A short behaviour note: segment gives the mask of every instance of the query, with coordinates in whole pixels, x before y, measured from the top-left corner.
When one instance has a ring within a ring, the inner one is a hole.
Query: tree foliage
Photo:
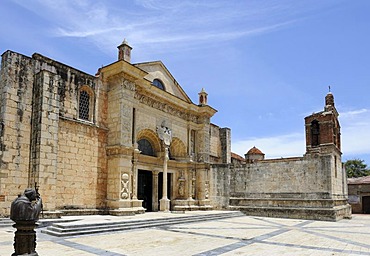
[[[347,177],[352,178],[366,176],[370,175],[370,169],[367,168],[367,164],[364,163],[364,160],[356,159],[352,159],[354,160],[348,160],[345,162],[345,166],[347,174]]]

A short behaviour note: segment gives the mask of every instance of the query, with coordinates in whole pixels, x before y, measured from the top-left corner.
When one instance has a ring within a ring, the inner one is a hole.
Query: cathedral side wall
[[[59,123],[59,139],[57,187],[56,208],[101,208],[105,207],[104,200],[106,193],[106,161],[104,152],[100,152],[105,149],[105,132],[101,131],[97,128],[87,124],[61,119]]]

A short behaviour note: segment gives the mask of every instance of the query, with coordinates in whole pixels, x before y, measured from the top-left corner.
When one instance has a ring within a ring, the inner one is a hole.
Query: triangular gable
[[[133,65],[147,72],[148,73],[144,78],[152,82],[155,78],[159,80],[164,84],[165,90],[167,92],[189,103],[192,103],[191,99],[188,96],[169,71],[161,61],[155,61],[151,62],[139,63]]]

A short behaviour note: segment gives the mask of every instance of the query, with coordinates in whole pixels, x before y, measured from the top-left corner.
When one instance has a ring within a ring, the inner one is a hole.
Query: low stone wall
[[[225,209],[239,210],[247,214],[261,216],[299,218],[321,220],[336,220],[350,217],[351,213],[351,207],[347,202],[346,189],[343,184],[342,179],[344,170],[336,165],[336,158],[333,153],[332,154],[309,156],[285,159],[278,159],[258,161],[241,165],[211,165],[211,200],[215,209]]]
[[[286,218],[305,219],[317,220],[328,221],[337,221],[344,218],[350,218],[351,214],[351,207],[348,205],[344,205],[331,208],[313,208],[299,207],[295,208],[279,207],[267,207],[245,206],[230,206],[229,209],[241,211],[247,215],[257,216],[272,217]]]

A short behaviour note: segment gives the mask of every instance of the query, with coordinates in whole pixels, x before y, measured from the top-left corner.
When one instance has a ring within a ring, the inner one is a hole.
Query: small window
[[[154,151],[152,146],[150,142],[146,139],[142,139],[138,141],[138,148],[141,152],[141,154],[150,156],[154,156]]]
[[[92,99],[89,93],[85,90],[80,90],[79,97],[79,119],[90,121],[91,121],[92,111],[91,109],[92,107],[91,101]]]
[[[165,90],[165,88],[162,82],[158,79],[154,79],[153,81],[153,85],[163,90]]]
[[[320,133],[319,121],[315,120],[311,122],[311,145],[314,146],[318,146],[320,143],[319,139]]]

